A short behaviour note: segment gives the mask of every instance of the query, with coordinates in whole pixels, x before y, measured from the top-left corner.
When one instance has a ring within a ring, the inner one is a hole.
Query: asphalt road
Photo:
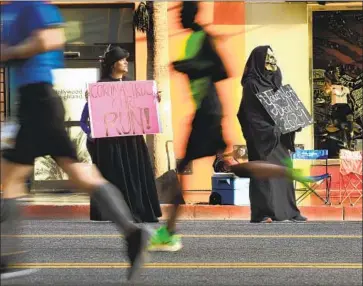
[[[183,237],[184,248],[179,253],[152,253],[151,258],[138,282],[131,285],[201,285],[205,286],[212,285],[334,285],[362,285],[362,224],[358,222],[336,222],[295,224],[291,223],[257,224],[234,221],[191,221],[178,223],[178,227]],[[28,267],[40,269],[37,273],[30,276],[0,283],[4,285],[130,285],[125,279],[127,264],[123,242],[112,223],[99,223],[84,221],[25,221],[21,239],[27,252],[16,267]]]

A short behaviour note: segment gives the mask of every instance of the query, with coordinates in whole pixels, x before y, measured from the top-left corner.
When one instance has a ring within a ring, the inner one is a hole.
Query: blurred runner
[[[15,269],[8,266],[14,263],[15,256],[21,252],[15,237],[6,237],[6,235],[16,235],[21,218],[16,199],[26,193],[24,182],[32,172],[35,158],[48,155],[52,156],[59,166],[68,174],[70,179],[79,190],[86,191],[98,204],[103,212],[115,222],[120,231],[124,233],[127,244],[127,254],[131,264],[128,274],[129,279],[136,277],[143,263],[148,239],[148,232],[132,223],[132,217],[121,193],[118,189],[104,179],[94,166],[85,165],[78,162],[75,150],[66,132],[64,122],[64,109],[61,99],[53,89],[52,69],[62,68],[64,63],[63,50],[65,39],[62,16],[57,8],[45,1],[12,1],[1,6],[1,14],[3,27],[1,43],[1,61],[15,70],[15,79],[20,97],[17,115],[19,127],[15,141],[15,145],[3,151],[1,165],[1,180],[3,191],[3,203],[1,217],[1,279],[21,276],[31,273],[30,269]]]

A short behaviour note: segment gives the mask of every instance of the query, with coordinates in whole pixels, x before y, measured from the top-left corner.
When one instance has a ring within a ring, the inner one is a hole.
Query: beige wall
[[[312,96],[310,83],[309,50],[309,32],[307,4],[303,3],[279,4],[266,4],[268,3],[252,4],[248,3],[246,6],[246,19],[245,50],[246,62],[250,53],[256,46],[269,44],[275,52],[280,67],[282,71],[283,79],[283,84],[290,84],[293,88],[310,113],[312,113]],[[309,148],[313,148],[313,124],[297,134],[296,143],[305,145],[305,149]]]

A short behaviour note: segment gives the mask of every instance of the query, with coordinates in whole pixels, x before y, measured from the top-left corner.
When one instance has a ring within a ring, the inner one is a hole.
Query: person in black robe
[[[90,138],[88,135],[87,147],[92,159],[93,163],[97,166],[104,177],[118,187],[122,192],[134,218],[135,222],[158,222],[158,218],[162,215],[155,182],[155,178],[151,162],[146,143],[142,135],[133,136],[102,138]],[[99,82],[124,81],[131,80],[124,75],[128,72],[127,65],[127,59],[129,55],[127,51],[117,46],[110,49],[106,52],[102,63],[101,74],[101,78]],[[91,220],[102,221],[109,219],[102,216],[95,201],[91,199]],[[82,116],[82,122],[88,122],[88,104],[86,103]],[[84,127],[84,131],[89,135],[90,130]]]
[[[258,99],[256,95],[267,90],[277,91],[282,85],[282,75],[280,69],[276,64],[276,60],[270,46],[259,46],[253,50],[247,62],[241,82],[243,89],[243,96],[238,113],[238,117],[247,145],[249,161],[265,161],[282,166],[286,164],[286,160],[290,160],[290,152],[295,152],[294,148],[295,132],[288,133],[283,135]],[[284,178],[277,178],[262,180],[252,178],[250,184],[251,222],[293,221],[298,222],[305,222],[306,218],[302,216],[296,204],[295,191],[293,183],[290,179]],[[291,160],[288,164],[292,164]]]

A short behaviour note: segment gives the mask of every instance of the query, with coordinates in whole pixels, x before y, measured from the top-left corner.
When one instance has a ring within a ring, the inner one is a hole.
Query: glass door
[[[101,5],[65,5],[59,6],[65,21],[65,30],[67,41],[64,54],[65,58],[65,69],[55,71],[55,89],[62,98],[66,111],[65,121],[68,134],[76,147],[79,159],[83,162],[90,162],[90,158],[86,148],[86,136],[80,128],[80,119],[83,108],[86,101],[85,97],[86,83],[98,81],[99,59],[104,53],[109,44],[118,45],[129,51],[130,55],[129,62],[129,78],[135,78],[135,38],[133,24],[133,19],[134,3],[129,4]],[[43,157],[36,160],[32,184],[32,189],[39,191],[43,190],[47,191],[51,190],[56,191],[69,189],[68,177],[64,173],[55,163],[50,157]]]

